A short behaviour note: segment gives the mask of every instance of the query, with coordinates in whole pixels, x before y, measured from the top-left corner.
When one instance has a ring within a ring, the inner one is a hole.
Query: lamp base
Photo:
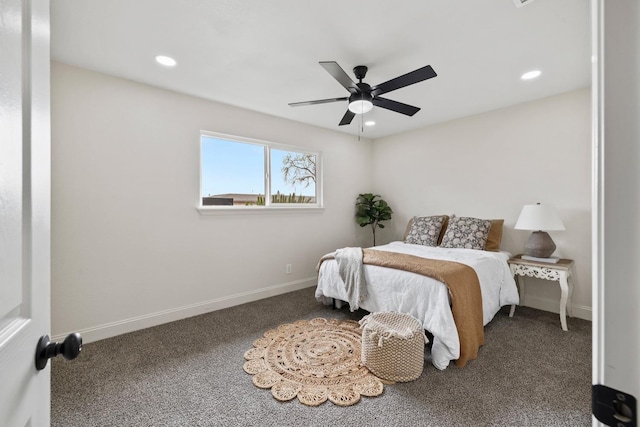
[[[553,253],[557,249],[555,244],[547,232],[541,231],[534,231],[530,236],[525,245],[526,253],[527,255],[539,258],[549,258]]]

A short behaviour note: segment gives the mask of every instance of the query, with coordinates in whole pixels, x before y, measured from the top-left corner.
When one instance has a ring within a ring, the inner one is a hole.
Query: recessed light
[[[367,126],[373,126],[375,125],[375,121],[371,121],[373,120],[369,121],[366,121],[364,124]]]
[[[534,70],[523,74],[521,77],[521,79],[526,80],[528,80],[536,78],[540,76],[541,75],[541,71],[539,70]]]
[[[168,56],[162,55],[157,55],[155,58],[156,62],[157,62],[162,65],[168,67],[172,67],[176,65],[177,64],[176,60]]]

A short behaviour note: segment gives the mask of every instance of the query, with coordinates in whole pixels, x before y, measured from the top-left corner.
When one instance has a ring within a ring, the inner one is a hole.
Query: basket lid
[[[411,315],[397,312],[375,312],[363,317],[359,322],[362,328],[366,328],[377,333],[388,337],[392,336],[405,339],[412,338],[415,333],[424,333],[422,325],[420,321]]]

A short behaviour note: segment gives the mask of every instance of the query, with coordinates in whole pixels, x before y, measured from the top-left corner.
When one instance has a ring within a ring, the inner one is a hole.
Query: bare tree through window
[[[316,156],[312,154],[298,153],[288,153],[282,160],[283,165],[281,170],[284,176],[284,180],[292,185],[300,184],[307,188],[313,181],[314,185],[316,181]]]

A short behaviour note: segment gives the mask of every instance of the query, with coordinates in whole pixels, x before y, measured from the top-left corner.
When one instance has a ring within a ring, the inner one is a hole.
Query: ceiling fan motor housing
[[[366,93],[371,93],[371,87],[369,84],[365,83],[357,83],[356,85],[361,92]]]
[[[368,93],[364,91],[360,93],[354,93],[350,95],[349,99],[349,103],[351,103],[355,101],[367,101],[372,102],[373,98],[369,91]]]

